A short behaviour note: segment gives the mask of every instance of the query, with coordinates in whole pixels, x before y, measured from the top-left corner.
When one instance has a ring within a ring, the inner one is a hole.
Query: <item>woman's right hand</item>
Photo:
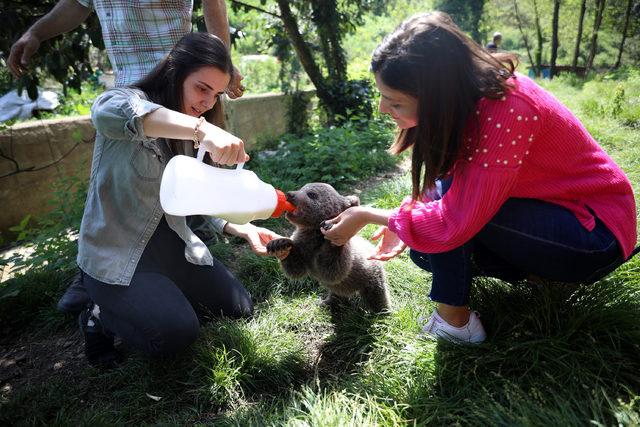
[[[250,158],[244,150],[244,144],[242,140],[218,127],[208,122],[204,122],[199,130],[201,143],[210,154],[211,159],[215,162],[220,164],[229,165],[246,162]]]

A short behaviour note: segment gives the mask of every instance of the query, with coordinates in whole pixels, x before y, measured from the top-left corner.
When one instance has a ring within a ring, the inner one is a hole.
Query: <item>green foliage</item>
[[[481,42],[479,25],[483,10],[485,0],[436,0],[434,6],[435,9],[448,13],[460,28],[470,34],[472,38],[478,42]]]
[[[347,123],[341,127],[316,129],[314,133],[303,137],[285,136],[275,152],[260,156],[252,161],[252,169],[265,181],[284,190],[296,189],[309,182],[327,182],[339,190],[391,167],[395,161],[386,150],[392,138],[392,132],[387,125],[376,122],[370,122],[364,127],[351,123]]]
[[[13,88],[13,78],[4,60],[0,55],[0,94],[8,93]]]
[[[238,68],[244,77],[242,83],[246,87],[247,93],[255,93],[278,92],[280,89],[280,83],[277,78],[281,67],[276,57],[265,55],[245,55],[236,60],[235,64]]]
[[[62,36],[58,36],[41,44],[36,55],[31,59],[29,71],[17,81],[18,89],[26,88],[31,98],[35,99],[37,92],[36,88],[44,77],[50,76],[63,85],[64,93],[68,87],[81,91],[81,82],[90,76],[93,72],[89,59],[89,52],[91,45],[99,49],[104,49],[100,25],[96,15],[92,14],[83,24]],[[54,0],[17,0],[12,2],[10,6],[0,7],[0,20],[3,24],[0,28],[0,51],[4,59],[7,59],[12,45],[34,22],[38,18],[50,11],[58,1]]]
[[[356,28],[354,32],[345,36],[344,47],[347,57],[349,79],[372,78],[369,70],[372,52],[382,41],[385,36],[392,31],[405,19],[414,14],[434,10],[433,2],[429,0],[394,0],[388,2],[387,7],[383,13],[377,14],[367,14],[362,25]]]
[[[35,221],[31,221],[31,215],[27,215],[12,231],[19,233],[18,240],[26,249],[33,250],[30,255],[15,254],[6,261],[14,264],[13,271],[18,272],[27,269],[31,272],[36,271],[64,271],[74,269],[77,250],[77,246],[74,237],[77,233],[84,208],[88,183],[84,178],[79,176],[72,176],[58,180],[55,184],[52,193],[52,197],[49,202],[54,210]]]
[[[338,81],[325,86],[324,90],[326,94],[324,97],[320,97],[320,105],[324,106],[326,111],[333,113],[333,118],[326,121],[330,122],[334,122],[338,124],[345,123],[349,121],[365,121],[370,119],[373,114],[373,95],[370,80],[366,79],[356,80]]]
[[[291,93],[287,113],[288,113],[287,122],[287,128],[288,132],[299,136],[301,136],[309,132],[309,105],[311,96],[307,93],[297,91]]]
[[[370,96],[363,96],[362,91],[364,87],[363,82],[349,82],[347,78],[347,66],[346,57],[342,44],[345,35],[351,33],[364,22],[364,13],[370,11],[379,12],[384,9],[384,3],[378,0],[322,1],[299,0],[286,2],[277,0],[277,6],[264,0],[260,2],[261,7],[238,1],[231,1],[233,12],[259,9],[268,15],[266,29],[272,35],[267,43],[281,63],[290,63],[290,68],[283,64],[283,70],[288,70],[295,76],[299,67],[295,59],[301,64],[316,89],[316,93],[326,113],[326,121],[330,124],[340,124],[354,116],[359,117],[370,118],[371,105],[361,104],[370,100]],[[295,58],[291,49],[295,47]]]
[[[518,53],[523,61],[528,62],[523,37],[517,26],[512,0],[492,0],[485,3],[481,27],[484,44],[491,39],[491,34],[495,31],[500,31],[503,35],[503,49]],[[616,61],[621,40],[624,14],[627,4],[627,0],[607,0],[602,25],[598,33],[596,54],[594,64],[599,69],[611,67]],[[558,35],[559,41],[557,65],[572,65],[578,30],[578,20],[581,0],[562,0],[560,9]],[[631,17],[621,64],[636,66],[640,63],[640,20],[637,15]],[[542,63],[548,64],[551,55],[553,1],[537,1],[543,42]],[[577,66],[585,66],[590,47],[594,22],[595,8],[594,2],[587,1],[586,14],[583,21],[583,29]],[[532,1],[517,1],[520,17],[523,22],[523,30],[528,39],[532,52],[535,47],[536,34]]]
[[[640,73],[636,71],[628,73],[616,73],[599,75],[596,79],[584,83],[584,92],[589,96],[581,97],[581,109],[590,118],[610,118],[623,125],[633,128],[640,128],[640,83]],[[597,91],[603,90],[612,96],[608,97],[595,96]],[[624,80],[620,80],[621,76],[624,76]]]

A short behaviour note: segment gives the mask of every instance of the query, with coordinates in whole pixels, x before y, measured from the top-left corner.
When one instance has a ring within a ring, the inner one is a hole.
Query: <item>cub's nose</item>
[[[291,191],[290,191],[286,193],[286,200],[295,205],[295,199],[296,201],[295,192]]]

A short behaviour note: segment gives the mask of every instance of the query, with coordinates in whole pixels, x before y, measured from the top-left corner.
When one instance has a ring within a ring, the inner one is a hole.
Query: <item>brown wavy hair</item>
[[[514,54],[504,53],[491,54],[465,34],[446,13],[437,12],[418,14],[405,20],[391,34],[387,35],[373,53],[370,69],[381,78],[385,85],[416,98],[418,102],[418,124],[413,128],[401,130],[390,149],[395,155],[412,146],[412,196],[415,200],[427,189],[434,187],[436,179],[447,176],[451,171],[455,162],[461,156],[463,132],[477,103],[481,97],[501,98],[511,85],[507,80],[512,76],[519,61]]]
[[[167,56],[147,75],[131,86],[144,91],[150,100],[167,108],[176,111],[181,111],[183,100],[183,84],[187,77],[201,68],[207,66],[212,66],[227,74],[233,79],[234,70],[231,56],[228,49],[219,37],[208,33],[200,32],[185,34]],[[202,115],[206,120],[221,127],[219,117],[222,111],[222,103],[219,97],[213,108]],[[184,154],[184,141],[170,140],[173,152],[177,154]]]

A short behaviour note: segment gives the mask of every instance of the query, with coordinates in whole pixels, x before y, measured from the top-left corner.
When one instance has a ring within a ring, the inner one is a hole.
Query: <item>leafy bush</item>
[[[341,124],[349,121],[368,120],[372,117],[373,111],[373,92],[370,80],[366,78],[357,80],[340,81],[327,87],[327,91],[330,95],[329,100],[332,105],[327,105],[321,100],[320,104],[325,106],[325,111],[334,113],[335,123]]]
[[[308,182],[327,182],[339,190],[392,167],[396,161],[386,150],[392,140],[393,130],[384,122],[367,122],[365,127],[349,122],[341,127],[316,129],[314,133],[301,137],[286,134],[276,151],[263,153],[251,162],[254,171],[265,181],[279,188],[289,190],[298,188]]]
[[[633,128],[640,127],[640,72],[626,69],[624,70],[597,76],[584,84],[584,89],[579,96],[580,101],[579,105],[581,110],[590,118],[609,118],[618,121],[621,125]],[[601,93],[606,93],[610,96],[602,97]]]

